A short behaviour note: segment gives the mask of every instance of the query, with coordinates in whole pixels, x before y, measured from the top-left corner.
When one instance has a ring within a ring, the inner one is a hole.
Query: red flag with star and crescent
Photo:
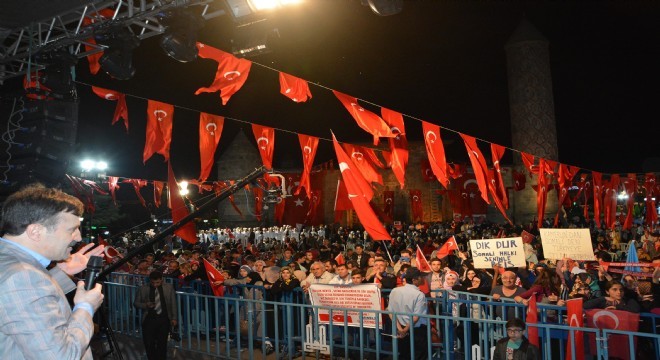
[[[422,175],[422,179],[426,182],[430,182],[438,180],[432,170],[430,161],[427,159],[422,159],[420,163],[421,167]]]
[[[170,162],[168,162],[168,185],[170,204],[172,215],[172,220],[175,225],[190,214],[181,196],[178,191],[179,187],[173,172],[172,167]],[[190,221],[177,229],[174,233],[187,242],[193,244],[197,243],[196,229],[193,221]]]
[[[220,282],[224,282],[224,278],[218,269],[216,269],[208,260],[204,259],[203,260],[208,279],[212,289],[214,296],[220,297],[224,297],[224,284],[220,284],[216,285],[213,283]]]
[[[114,10],[107,8],[101,10],[97,12],[92,12],[90,16],[86,16],[83,20],[82,25],[83,27],[88,26],[94,23],[98,20],[111,19],[114,15]],[[105,52],[101,51],[86,56],[89,64],[89,70],[92,75],[96,75],[101,67],[99,61]],[[89,37],[91,38],[85,39],[85,52],[93,51],[99,48],[92,45],[96,45],[96,41],[94,37]]]
[[[488,195],[488,182],[489,184],[488,168],[484,157],[477,145],[475,138],[460,132],[460,135],[463,139],[477,182],[483,200],[488,204],[490,203]]]
[[[454,236],[451,236],[438,250],[436,253],[436,257],[439,259],[446,257],[451,254],[452,251],[457,250],[459,249],[457,245],[457,243]]]
[[[535,156],[530,154],[520,151],[521,157],[526,169],[529,171],[530,176],[533,174],[537,174],[538,172],[538,168],[535,164],[534,166],[535,160]]]
[[[116,91],[93,86],[92,87],[93,92],[103,99],[115,101],[116,99],[117,103],[111,124],[113,125],[118,122],[120,118],[123,119],[126,131],[130,130],[129,129],[129,124],[128,111],[127,107],[125,94]]]
[[[583,298],[577,298],[566,301],[567,317],[568,326],[573,328],[584,327],[583,306]],[[584,360],[584,337],[582,331],[575,331],[572,336],[568,336],[566,347],[566,360],[573,360],[571,349],[575,348],[575,360]]]
[[[609,329],[627,332],[635,332],[639,330],[640,318],[640,314],[621,310],[597,309],[589,309],[584,312],[586,317],[585,321],[587,327],[602,329]],[[610,333],[607,338],[608,344],[616,344],[616,346],[608,346],[608,358],[625,359],[632,359],[631,354],[635,352],[637,338],[633,336],[633,349],[630,348],[628,335]],[[590,343],[590,349],[596,349],[596,340],[593,335],[589,335]]]
[[[307,81],[303,79],[294,76],[280,71],[279,75],[280,89],[280,93],[295,102],[306,102],[307,100],[313,98]]]
[[[429,273],[432,271],[430,265],[427,260],[425,256],[419,246],[418,244],[416,247],[416,261],[417,267],[421,272],[425,272]]]
[[[272,163],[274,151],[275,137],[275,132],[273,128],[268,127],[255,124],[252,124],[253,133],[257,143],[258,148],[262,161],[263,165],[268,169],[272,169]]]
[[[332,91],[352,116],[360,127],[367,132],[373,135],[374,141],[374,145],[378,145],[380,137],[386,137],[391,138],[396,136],[385,121],[380,117],[374,113],[365,109],[358,104],[357,98],[351,96],[334,90]]]
[[[373,163],[369,159],[368,151],[371,150],[359,146],[347,143],[342,144],[345,151],[351,158],[352,162],[362,175],[367,182],[372,183],[377,183],[383,185],[383,179],[381,174],[374,168]]]
[[[161,205],[162,193],[164,186],[165,183],[161,181],[155,181],[154,179],[153,183],[154,193],[154,203],[156,208],[159,208]]]
[[[493,163],[494,175],[495,176],[491,176],[491,182],[495,181],[494,185],[496,192],[492,195],[497,197],[500,201],[505,209],[509,208],[508,196],[502,176],[500,162],[505,152],[506,148],[503,146],[493,143],[491,143],[491,155]]]
[[[248,60],[237,58],[231,54],[205,44],[197,42],[197,47],[199,51],[199,57],[214,60],[218,63],[217,69],[213,83],[208,87],[201,87],[195,92],[195,96],[201,93],[215,92],[219,91],[223,106],[226,105],[232,95],[239,91],[246,81],[248,77],[252,62]]]
[[[397,136],[388,139],[391,151],[390,162],[391,169],[400,185],[403,190],[405,182],[405,173],[408,162],[409,155],[407,138],[405,131],[405,126],[402,114],[386,108],[381,108],[381,114],[384,121],[389,125],[392,132]]]
[[[319,212],[319,208],[321,207],[322,203],[322,194],[321,190],[311,190],[311,197],[309,210],[306,217],[305,223],[312,225],[322,224],[324,222],[323,215],[323,211]]]
[[[628,196],[626,203],[627,207],[627,211],[625,219],[622,226],[622,229],[627,230],[631,229],[633,225],[633,217],[635,201],[635,194],[637,191],[638,184],[637,175],[633,173],[629,173],[627,177],[623,181],[625,191]]]
[[[515,170],[513,170],[514,190],[517,191],[521,191],[525,188],[526,184],[526,176],[524,172],[519,172]]]
[[[299,141],[302,153],[303,163],[303,171],[300,180],[300,184],[295,191],[295,195],[298,195],[303,187],[304,187],[308,198],[311,198],[311,194],[310,175],[317,149],[319,140],[320,138],[302,134],[298,134]]]
[[[348,196],[348,191],[343,180],[338,179],[337,188],[335,198],[334,208],[335,218],[335,222],[340,222],[341,216],[345,210],[353,210],[353,206]]]
[[[200,172],[199,181],[202,182],[206,181],[212,169],[214,161],[214,155],[221,137],[224,124],[224,117],[201,112],[199,120],[199,143],[201,168]]]
[[[644,188],[645,190],[645,203],[646,209],[645,220],[645,224],[649,226],[657,222],[658,218],[656,207],[656,202],[655,198],[658,194],[656,184],[656,177],[654,173],[646,173],[645,176]]]
[[[538,324],[538,317],[536,297],[536,293],[534,293],[529,299],[527,310],[527,314],[526,321],[527,324]],[[534,326],[528,326],[527,329],[528,335],[528,339],[530,343],[538,347],[539,346],[539,342],[538,327]]]
[[[601,216],[603,197],[603,192],[602,173],[594,171],[592,171],[592,175],[594,195],[593,201],[594,221],[597,227],[597,228],[601,227],[600,215]]]
[[[392,221],[394,217],[394,191],[389,191],[387,190],[383,192],[384,205],[383,212],[388,218],[387,220]]]
[[[440,126],[423,121],[422,120],[422,125],[427,155],[432,171],[435,176],[442,185],[447,189],[448,183],[447,166],[444,147],[440,132]]]
[[[417,189],[410,189],[409,193],[413,218],[413,222],[423,221],[423,206],[421,196],[421,191]]]
[[[513,225],[512,221],[511,221],[506,213],[506,209],[502,201],[498,195],[497,177],[496,173],[494,169],[488,169],[489,177],[489,191],[497,208],[509,224]]]
[[[168,104],[152,100],[148,100],[147,113],[146,139],[143,154],[143,161],[144,163],[156,153],[160,154],[164,157],[166,161],[169,161],[169,156],[172,133],[172,128],[174,109],[173,105]]]
[[[373,197],[373,191],[370,186],[360,173],[353,168],[354,164],[339,144],[333,133],[333,143],[342,177],[345,183],[349,198],[353,206],[362,225],[370,236],[375,240],[392,240],[389,234],[377,216],[369,203]]]

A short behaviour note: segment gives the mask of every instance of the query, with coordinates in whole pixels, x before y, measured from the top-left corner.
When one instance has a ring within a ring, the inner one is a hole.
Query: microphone
[[[85,283],[85,290],[90,290],[94,287],[96,279],[103,266],[103,257],[97,256],[91,256],[87,264],[86,274],[84,279]]]

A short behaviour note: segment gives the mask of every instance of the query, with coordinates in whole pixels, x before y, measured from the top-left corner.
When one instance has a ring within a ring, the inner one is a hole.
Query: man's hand
[[[96,244],[91,243],[84,246],[78,251],[70,255],[70,256],[67,260],[57,263],[57,266],[68,275],[74,275],[79,273],[85,269],[88,261],[91,256],[100,256],[104,251],[104,245],[100,245],[91,250],[90,249]]]
[[[94,309],[95,312],[101,305],[105,296],[102,293],[102,284],[96,284],[94,288],[88,291],[84,290],[85,283],[82,281],[78,281],[76,293],[73,300],[75,305],[82,302],[90,304]]]

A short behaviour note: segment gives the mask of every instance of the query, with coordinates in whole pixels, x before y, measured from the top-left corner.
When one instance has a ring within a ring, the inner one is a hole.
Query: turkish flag
[[[312,98],[312,95],[306,80],[302,79],[286,73],[280,71],[279,75],[280,87],[280,93],[289,98],[295,102],[306,102],[308,98]]]
[[[340,253],[335,257],[335,261],[337,262],[337,265],[345,264],[345,259],[342,253]]]
[[[199,57],[203,58],[212,59],[219,63],[218,65],[214,81],[209,87],[201,87],[195,92],[195,96],[201,93],[214,92],[220,91],[220,96],[222,100],[222,104],[226,105],[231,96],[241,89],[248,77],[252,61],[237,58],[233,55],[212,47],[198,42],[197,47],[199,51]]]
[[[532,155],[524,152],[520,152],[523,162],[527,170],[529,171],[530,175],[538,173],[538,166],[534,165],[535,159],[536,158]]]
[[[168,182],[169,196],[171,207],[173,224],[176,224],[190,214],[183,199],[178,191],[179,187],[173,172],[172,167],[170,162],[168,162]],[[196,230],[194,222],[190,221],[175,230],[175,234],[187,242],[193,244],[197,242]]]
[[[570,166],[563,164],[559,164],[558,187],[558,201],[559,207],[558,212],[555,217],[554,227],[557,227],[559,223],[559,216],[561,212],[562,207],[566,208],[571,206],[571,203],[569,193],[569,189],[572,184],[572,181],[574,177],[580,169],[578,167]]]
[[[224,123],[224,117],[201,112],[199,120],[199,143],[201,167],[199,179],[200,182],[204,182],[208,177],[212,169],[214,160],[214,155],[221,137]]]
[[[127,179],[122,182],[131,183],[133,186],[136,194],[139,200],[143,207],[146,207],[146,202],[142,195],[141,196],[140,189],[143,187],[147,184],[146,180],[136,179]]]
[[[454,236],[451,236],[438,250],[436,254],[437,259],[441,259],[451,254],[451,251],[455,250],[459,250],[457,243]]]
[[[272,169],[272,163],[274,151],[275,137],[275,132],[273,128],[268,127],[255,124],[252,124],[253,133],[257,143],[258,148],[262,161],[263,165],[268,169]]]
[[[423,221],[423,205],[421,199],[421,190],[411,189],[409,193],[411,203],[412,215],[412,221],[415,222],[419,221]]]
[[[214,285],[214,283],[219,281],[224,282],[225,278],[222,275],[219,270],[214,267],[208,260],[204,259],[203,260],[208,279],[212,289],[214,296],[220,297],[224,297],[224,284]]]
[[[515,191],[520,191],[524,189],[526,185],[526,175],[522,172],[518,172],[515,170],[513,170],[514,188]]]
[[[493,198],[493,200],[497,208],[503,216],[509,223],[513,225],[512,221],[508,217],[504,205],[498,195],[497,176],[494,169],[488,169],[489,177],[489,190]]]
[[[98,96],[107,100],[117,101],[117,103],[113,117],[112,124],[113,126],[121,117],[124,121],[124,124],[127,132],[129,128],[128,115],[128,111],[126,101],[125,94],[112,90],[92,86],[93,92],[98,95]]]
[[[460,193],[461,200],[463,204],[462,206],[463,216],[482,215],[487,214],[488,209],[488,205],[479,194],[480,192],[477,180],[473,174],[465,174],[454,183]]]
[[[505,147],[497,144],[491,143],[491,155],[493,163],[493,167],[495,171],[494,176],[491,176],[491,182],[495,181],[494,185],[496,190],[494,196],[497,196],[500,200],[504,208],[507,209],[509,208],[508,196],[501,173],[501,169],[500,162],[505,152]]]
[[[352,162],[355,166],[360,172],[366,181],[370,183],[377,183],[383,185],[383,179],[381,174],[375,169],[373,165],[369,160],[367,153],[368,149],[348,143],[344,143],[343,147],[346,152],[351,158]]]
[[[255,185],[252,189],[255,202],[255,216],[259,222],[260,220],[261,222],[261,218],[263,206],[263,191],[260,187],[256,186]]]
[[[567,316],[568,327],[584,327],[583,314],[583,298],[577,298],[566,301]],[[583,332],[577,330],[572,337],[569,332],[566,347],[566,360],[573,360],[571,349],[574,347],[575,351],[575,360],[584,360],[584,347]]]
[[[522,239],[524,243],[526,243],[531,244],[535,238],[535,236],[525,230],[523,230],[521,234]]]
[[[396,134],[393,134],[387,123],[380,117],[372,112],[365,109],[359,105],[356,98],[346,94],[333,90],[335,95],[356,121],[358,125],[367,132],[373,135],[374,141],[374,145],[378,145],[380,137],[387,137],[389,138],[396,137]]]
[[[154,179],[153,183],[154,189],[154,203],[156,208],[159,208],[161,204],[162,193],[164,186],[164,182],[160,181],[155,181]]]
[[[546,166],[545,159],[539,157],[539,171],[537,175],[537,224],[538,228],[542,228],[544,217],[545,211],[545,207],[547,200],[548,184],[548,180],[545,173]]]
[[[383,191],[384,206],[383,211],[383,212],[387,217],[389,221],[392,221],[394,217],[393,215],[394,211],[394,191]]]
[[[316,225],[324,223],[323,215],[323,211],[319,212],[319,207],[322,203],[322,195],[321,190],[311,190],[311,194],[310,207],[306,219],[305,224]]]
[[[108,181],[108,188],[114,203],[116,206],[116,195],[115,193],[116,189],[120,189],[119,188],[118,182],[119,178],[114,176],[109,176],[107,177]]]
[[[304,167],[298,188],[295,191],[295,195],[298,195],[303,187],[305,188],[308,198],[311,198],[311,194],[310,175],[317,149],[319,140],[320,138],[302,134],[298,134],[299,141],[302,153]]]
[[[430,161],[426,159],[421,160],[421,165],[422,177],[425,182],[427,182],[436,181],[437,179],[435,175],[432,170]]]
[[[625,178],[623,182],[625,191],[628,196],[627,203],[627,212],[625,220],[622,227],[623,229],[628,230],[632,228],[633,222],[633,216],[635,200],[635,195],[637,191],[638,183],[637,178],[635,173],[629,173],[627,178]]]
[[[612,329],[622,331],[627,331],[634,332],[638,331],[640,318],[639,314],[626,311],[601,309],[591,309],[585,311],[587,326],[600,329]],[[629,340],[627,335],[621,335],[609,334],[606,340],[608,344],[616,344],[616,346],[608,346],[608,358],[631,359],[631,353],[635,353],[635,349],[630,349],[629,344]],[[590,348],[595,350],[596,346],[594,336],[589,336],[590,340]],[[633,336],[634,345],[636,348],[637,339]]]
[[[422,125],[426,149],[429,162],[434,175],[446,189],[448,185],[447,166],[444,147],[440,133],[440,127],[422,120]]]
[[[353,205],[348,197],[348,191],[344,183],[341,179],[338,179],[336,195],[335,200],[334,210],[335,214],[335,222],[340,222],[341,216],[345,210],[353,210]]]
[[[600,218],[602,206],[603,197],[603,193],[602,174],[598,172],[592,171],[592,175],[594,192],[593,204],[594,208],[594,220],[597,228],[601,228],[601,223]]]
[[[284,215],[286,204],[286,199],[284,198],[279,198],[279,202],[275,205],[274,216],[275,222],[280,225],[283,224],[284,219]]]
[[[448,174],[451,179],[457,179],[461,177],[467,172],[467,168],[466,165],[462,164],[455,164],[452,166],[451,164],[447,164],[447,168]]]
[[[605,202],[605,223],[606,227],[610,229],[614,229],[616,220],[617,198],[618,194],[618,190],[620,183],[620,174],[612,174],[609,183],[609,187],[606,191]]]
[[[171,140],[174,109],[172,105],[152,100],[148,100],[147,115],[146,140],[143,155],[144,164],[154,153],[158,153],[164,156],[166,161],[169,161],[169,155]]]
[[[644,187],[646,191],[645,194],[645,202],[646,208],[645,223],[650,226],[655,223],[658,219],[656,208],[656,202],[654,199],[657,194],[656,187],[656,178],[655,174],[651,173],[647,173],[645,176],[645,180]]]
[[[352,168],[353,163],[338,143],[336,138],[333,133],[333,143],[342,177],[345,183],[349,198],[353,206],[362,225],[370,236],[375,240],[392,240],[389,234],[375,214],[369,203],[373,196],[373,191],[369,185],[359,172]]]
[[[230,186],[234,184],[235,180],[228,180],[229,184],[228,184],[224,181],[217,181],[212,184],[214,184],[213,189],[216,195],[217,196]],[[241,211],[236,204],[235,201],[234,195],[233,194],[228,196],[230,203],[236,212],[242,217],[243,217],[243,215]]]
[[[416,254],[416,260],[417,268],[422,272],[430,272],[432,271],[430,266],[425,256],[419,246],[420,245],[417,245]]]
[[[461,133],[460,134],[464,141],[478,185],[483,200],[488,204],[490,203],[488,195],[488,185],[489,181],[488,174],[488,168],[484,157],[477,145],[475,138]]]
[[[405,130],[405,126],[402,114],[395,111],[384,108],[381,108],[381,114],[384,121],[389,125],[392,132],[397,137],[388,138],[391,151],[390,166],[402,189],[404,188],[405,180],[405,173],[409,157],[408,144]]]
[[[526,323],[535,325],[538,324],[538,316],[536,298],[535,292],[529,299],[527,310]],[[530,343],[538,347],[539,346],[539,342],[538,327],[534,326],[527,326],[528,335],[528,339]]]

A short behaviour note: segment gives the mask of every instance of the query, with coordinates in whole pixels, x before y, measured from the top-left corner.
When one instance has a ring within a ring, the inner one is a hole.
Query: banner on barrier
[[[312,305],[336,309],[340,308],[355,309],[354,311],[350,311],[333,310],[332,315],[332,325],[343,326],[345,322],[350,326],[354,327],[375,328],[377,313],[368,311],[369,310],[381,310],[381,293],[379,288],[375,284],[341,285],[312,284],[309,289],[310,300]],[[330,324],[330,309],[316,309],[319,324]],[[360,310],[362,313],[362,319],[360,319]],[[379,324],[382,329],[382,321]]]

